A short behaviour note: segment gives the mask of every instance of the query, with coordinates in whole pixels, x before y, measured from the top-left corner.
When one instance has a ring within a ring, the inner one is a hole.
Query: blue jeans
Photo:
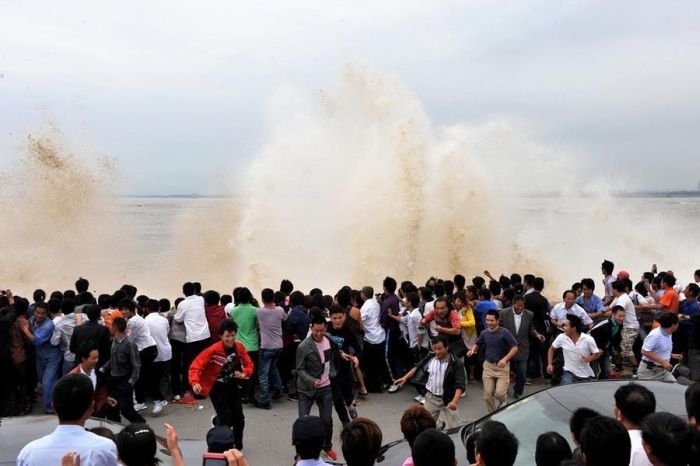
[[[40,380],[42,385],[42,397],[44,405],[44,411],[47,413],[53,413],[52,399],[53,389],[55,384],[58,379],[61,368],[62,354],[58,348],[50,348],[46,350],[38,349],[36,356],[36,368],[38,380]]]
[[[76,361],[68,361],[64,359],[62,365],[62,376],[64,376],[71,372],[70,371],[74,369],[76,365]]]
[[[580,382],[584,382],[594,380],[593,376],[584,378],[578,377],[569,371],[565,370],[562,375],[561,380],[561,385],[571,384]]]
[[[259,349],[259,368],[258,372],[260,389],[261,389],[260,400],[262,404],[269,404],[271,400],[270,397],[270,385],[276,390],[281,391],[283,387],[277,364],[283,350],[282,348],[269,350],[271,349]]]
[[[605,350],[598,360],[592,362],[591,365],[592,368],[597,375],[598,379],[602,380],[609,379],[611,374],[610,355],[608,350]]]
[[[332,447],[332,420],[333,396],[331,386],[327,386],[316,391],[312,398],[298,391],[298,413],[300,418],[310,414],[314,401],[319,409],[319,416],[323,422],[325,430],[325,435],[323,449],[326,450]]]
[[[517,395],[522,395],[523,393],[526,380],[526,374],[528,366],[528,360],[511,360],[510,362],[512,371],[515,375],[514,394]]]

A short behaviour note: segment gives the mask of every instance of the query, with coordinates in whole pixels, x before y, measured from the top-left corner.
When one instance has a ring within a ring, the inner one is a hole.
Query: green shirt
[[[240,304],[232,309],[231,313],[231,317],[238,324],[237,340],[242,343],[248,352],[259,350],[259,342],[257,316],[256,314],[257,308],[250,304]]]

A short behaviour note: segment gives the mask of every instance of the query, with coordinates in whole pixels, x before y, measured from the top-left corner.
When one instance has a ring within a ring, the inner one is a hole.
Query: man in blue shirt
[[[59,420],[59,424],[53,433],[28,443],[20,452],[17,458],[17,465],[21,466],[40,465],[54,465],[61,464],[63,455],[69,452],[76,452],[80,457],[80,464],[94,466],[117,466],[117,451],[114,442],[85,430],[84,425],[93,412],[93,400],[94,390],[91,380],[83,374],[69,374],[61,379],[54,387],[54,407]]]
[[[37,376],[42,384],[42,397],[44,404],[44,412],[48,414],[53,414],[52,399],[52,392],[57,379],[62,355],[58,345],[52,345],[50,341],[54,331],[54,324],[52,320],[48,315],[48,304],[42,302],[36,304],[33,316],[27,321],[23,321],[20,328],[26,339],[32,343],[36,349],[36,366]],[[58,304],[55,301],[51,304]]]
[[[605,320],[605,307],[601,298],[594,294],[595,286],[594,280],[590,278],[585,278],[581,280],[582,288],[582,295],[576,299],[576,304],[582,307],[592,320],[594,325],[604,320]]]

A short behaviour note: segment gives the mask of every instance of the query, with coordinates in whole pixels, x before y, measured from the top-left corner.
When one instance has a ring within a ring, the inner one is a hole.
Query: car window
[[[557,432],[569,441],[573,451],[573,446],[570,438],[569,425],[570,411],[559,404],[550,395],[543,395],[528,397],[519,402],[505,408],[492,416],[491,420],[502,422],[517,438],[519,442],[518,454],[515,465],[533,465],[535,461],[535,449],[537,437],[544,432],[553,431]]]

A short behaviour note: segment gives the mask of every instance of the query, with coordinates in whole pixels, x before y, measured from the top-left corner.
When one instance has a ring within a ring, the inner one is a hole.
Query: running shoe
[[[144,403],[135,403],[133,406],[134,410],[138,412],[139,411],[141,411],[147,409],[147,405]]]

